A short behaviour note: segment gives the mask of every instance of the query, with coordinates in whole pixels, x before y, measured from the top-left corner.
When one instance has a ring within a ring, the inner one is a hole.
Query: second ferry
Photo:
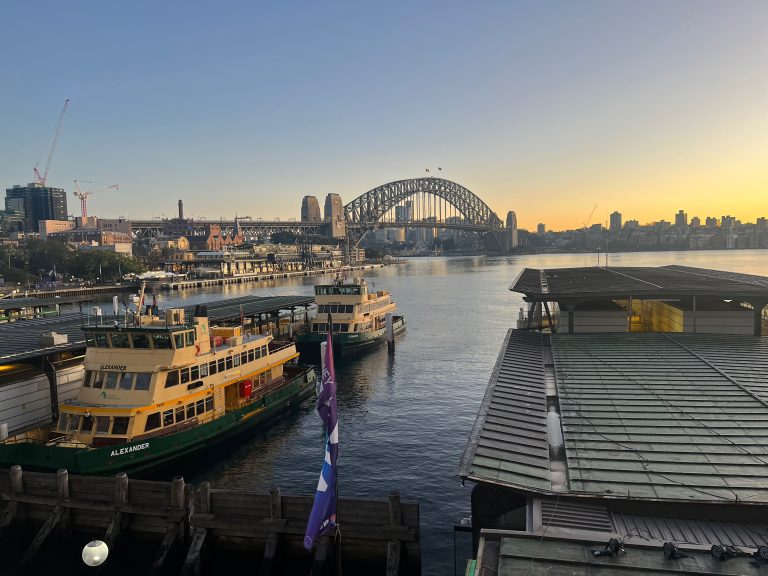
[[[402,332],[406,325],[404,316],[395,314],[397,307],[387,290],[370,291],[366,280],[362,278],[354,278],[349,283],[337,278],[332,284],[319,284],[315,286],[315,302],[317,306],[317,314],[303,333],[298,334],[296,340],[299,352],[317,353],[321,342],[325,342],[328,330],[328,315],[331,314],[334,349],[334,354],[341,356],[366,349],[386,339],[386,316],[392,313],[392,328],[394,335]]]
[[[135,474],[163,467],[171,461],[194,453],[259,425],[298,405],[301,400],[314,392],[316,376],[313,369],[294,366],[298,353],[294,344],[274,341],[271,335],[242,335],[240,326],[210,327],[205,306],[197,306],[193,318],[186,318],[184,309],[171,309],[161,312],[149,305],[145,315],[83,326],[86,340],[85,375],[76,401],[61,405],[57,424],[27,431],[0,441],[0,466],[6,467],[18,464],[26,469],[53,470],[64,468],[75,474],[108,474],[124,471]]]

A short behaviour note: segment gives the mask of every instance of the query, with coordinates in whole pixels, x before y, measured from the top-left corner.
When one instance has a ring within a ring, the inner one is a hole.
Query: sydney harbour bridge
[[[391,182],[377,187],[359,196],[343,207],[346,234],[351,243],[357,244],[368,231],[384,228],[399,227],[456,230],[477,234],[488,251],[503,251],[507,245],[505,238],[506,230],[502,221],[482,199],[468,189],[452,181],[434,177],[422,177]],[[235,220],[189,220],[185,223],[190,235],[205,235],[211,223],[219,224],[222,235],[231,235],[237,225],[245,238],[253,239],[281,232],[289,232],[299,235],[325,235],[328,231],[328,221],[265,220],[247,217]],[[138,240],[163,236],[168,220],[132,220],[133,237]]]

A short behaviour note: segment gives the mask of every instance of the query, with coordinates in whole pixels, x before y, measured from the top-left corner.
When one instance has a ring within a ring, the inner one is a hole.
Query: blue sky
[[[48,182],[71,190],[73,178],[120,185],[120,190],[93,194],[88,211],[95,215],[141,217],[173,215],[177,198],[183,198],[188,215],[298,218],[302,195],[338,192],[346,202],[384,182],[421,175],[442,166],[444,175],[474,191],[502,216],[513,208],[523,226],[578,227],[597,203],[596,221],[618,208],[627,218],[670,220],[679,207],[700,216],[730,213],[749,221],[768,211],[768,5],[767,1],[620,1],[588,2],[35,2],[9,2],[2,8],[0,118],[0,187],[28,182],[66,97],[71,99]],[[79,209],[70,195],[70,213]]]

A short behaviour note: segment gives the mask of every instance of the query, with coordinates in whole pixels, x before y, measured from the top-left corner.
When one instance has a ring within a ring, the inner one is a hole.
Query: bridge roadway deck
[[[68,313],[53,317],[28,320],[23,319],[0,325],[0,365],[31,360],[65,351],[82,351],[85,347],[84,335],[81,327],[87,318],[79,313]],[[280,311],[309,306],[314,301],[313,297],[301,296],[283,296],[267,297],[247,296],[237,298],[227,299],[206,303],[211,322],[224,322],[236,320],[240,317],[241,305],[243,317],[254,317],[265,314],[270,315]],[[53,332],[68,335],[68,343],[56,346],[44,347],[39,344],[40,335],[44,332]],[[195,306],[189,306],[184,308],[189,318]]]

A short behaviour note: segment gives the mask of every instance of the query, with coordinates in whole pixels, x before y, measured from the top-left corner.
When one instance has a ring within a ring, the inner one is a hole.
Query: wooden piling
[[[397,576],[399,569],[401,556],[402,542],[399,540],[389,539],[387,545],[386,576]],[[402,524],[402,512],[400,496],[399,492],[394,491],[389,494],[389,514],[390,524],[394,526],[398,526]]]
[[[60,498],[65,499],[69,499],[70,492],[69,491],[69,477],[67,469],[59,469],[57,472],[57,485]],[[63,531],[69,532],[71,528],[71,511],[67,506],[64,510],[60,525]]]
[[[277,552],[279,541],[279,534],[274,531],[268,534],[264,550],[264,554],[262,564],[261,574],[267,576],[271,573]],[[270,490],[270,517],[273,521],[282,518],[282,500],[280,488],[276,486],[272,486]]]

